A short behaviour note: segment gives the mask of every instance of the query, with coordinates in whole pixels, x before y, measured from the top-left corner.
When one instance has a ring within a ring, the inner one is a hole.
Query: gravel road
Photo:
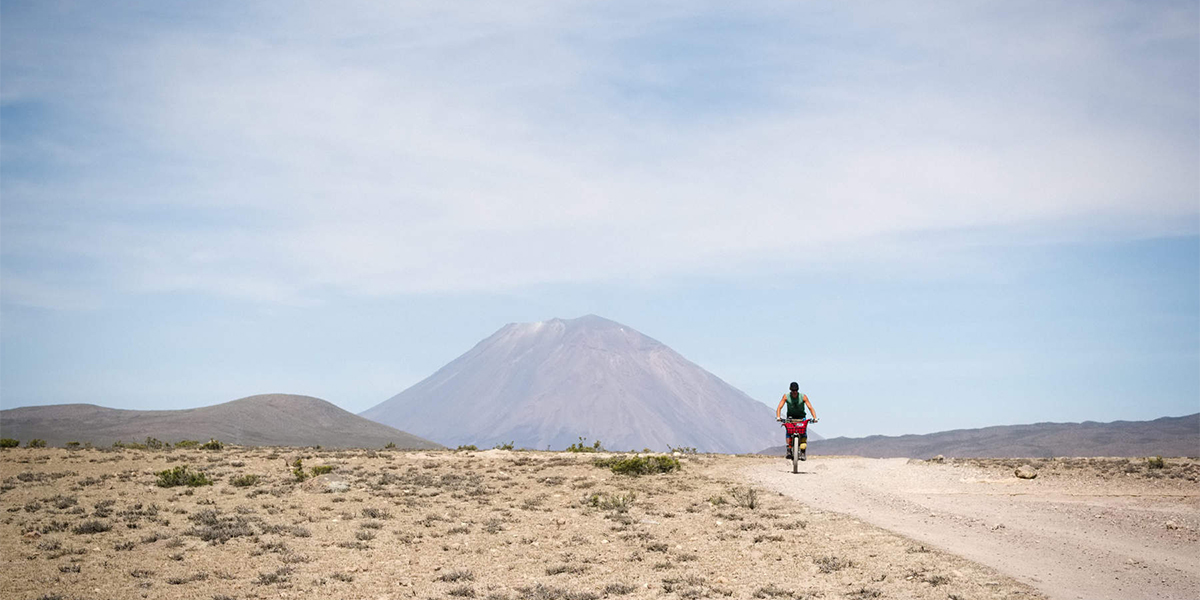
[[[1033,480],[1016,479],[1011,468],[974,460],[974,464],[939,464],[896,459],[870,459],[850,457],[817,457],[802,464],[802,473],[792,475],[790,462],[781,460],[749,467],[745,475],[763,486],[786,494],[820,509],[843,513],[993,568],[1035,588],[1054,599],[1200,598],[1200,484],[1184,479],[1151,479],[1134,473],[1115,477],[1085,468],[1060,469],[1050,462],[1045,473]]]

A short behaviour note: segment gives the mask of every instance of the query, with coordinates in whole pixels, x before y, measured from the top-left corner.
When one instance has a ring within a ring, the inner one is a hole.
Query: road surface
[[[998,469],[955,464],[938,464],[896,459],[871,459],[848,457],[818,457],[801,464],[801,474],[791,474],[791,461],[779,460],[750,467],[745,474],[755,483],[794,497],[820,509],[843,513],[996,569],[1045,593],[1052,599],[1076,600],[1145,598],[1200,599],[1200,484],[1184,480],[1153,480],[1135,475],[1106,479],[1090,472],[1025,480]]]

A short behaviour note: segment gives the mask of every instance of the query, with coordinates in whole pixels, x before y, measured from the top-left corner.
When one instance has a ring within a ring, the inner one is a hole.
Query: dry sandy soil
[[[746,475],[762,486],[803,499],[814,507],[838,511],[993,568],[1031,585],[1053,599],[1200,598],[1200,463],[1192,459],[1166,459],[1162,468],[1151,469],[1145,459],[961,459],[942,463],[891,459],[828,457],[807,461],[796,476],[783,461],[753,466]],[[1037,469],[1033,480],[1015,478],[1015,469],[1023,464]]]
[[[476,598],[492,600],[597,600],[601,598],[809,598],[1020,599],[1044,597],[1030,587],[991,569],[835,512],[813,508],[790,497],[747,485],[743,472],[779,470],[784,461],[765,457],[683,456],[681,471],[632,478],[592,464],[596,455],[505,451],[468,452],[304,451],[263,448],[158,451],[30,449],[0,450],[0,597],[7,599],[228,598]],[[179,465],[207,473],[216,483],[197,487],[158,487],[156,473]],[[333,473],[296,483],[289,462],[299,456],[306,466],[332,465]],[[253,485],[237,486],[235,476],[258,475]]]

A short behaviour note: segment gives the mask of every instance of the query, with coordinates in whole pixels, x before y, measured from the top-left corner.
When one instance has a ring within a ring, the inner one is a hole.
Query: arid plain
[[[561,600],[612,598],[1038,598],[1038,592],[995,571],[833,511],[820,510],[747,482],[744,471],[783,460],[757,456],[682,455],[679,470],[634,477],[593,463],[605,454],[507,451],[335,451],[228,447],[219,450],[7,449],[1,452],[0,596],[20,600],[150,598],[463,598]],[[182,466],[213,481],[210,485],[161,487],[161,472]],[[330,473],[312,477],[313,466]],[[297,458],[305,480],[296,477]]]

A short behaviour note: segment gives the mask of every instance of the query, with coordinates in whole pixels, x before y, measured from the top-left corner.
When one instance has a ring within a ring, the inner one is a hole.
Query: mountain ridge
[[[149,436],[173,443],[183,439],[204,440],[215,438],[227,443],[243,445],[354,447],[381,447],[390,442],[401,448],[439,448],[438,444],[403,431],[359,417],[319,398],[289,394],[260,394],[205,407],[174,410],[133,410],[108,408],[92,404],[67,404],[13,408],[0,411],[0,436],[24,440],[39,438],[52,445],[62,445],[70,441],[87,442],[97,446],[107,446],[116,441],[140,442]]]
[[[1176,417],[1163,417],[1149,421],[1077,422],[1061,423],[1047,422],[951,430],[940,432],[894,436],[877,435],[860,438],[837,437],[811,442],[809,451],[815,455],[851,455],[872,458],[928,458],[938,455],[966,458],[1045,458],[1063,456],[1200,456],[1200,413]],[[760,454],[783,453],[783,445],[762,450]]]

